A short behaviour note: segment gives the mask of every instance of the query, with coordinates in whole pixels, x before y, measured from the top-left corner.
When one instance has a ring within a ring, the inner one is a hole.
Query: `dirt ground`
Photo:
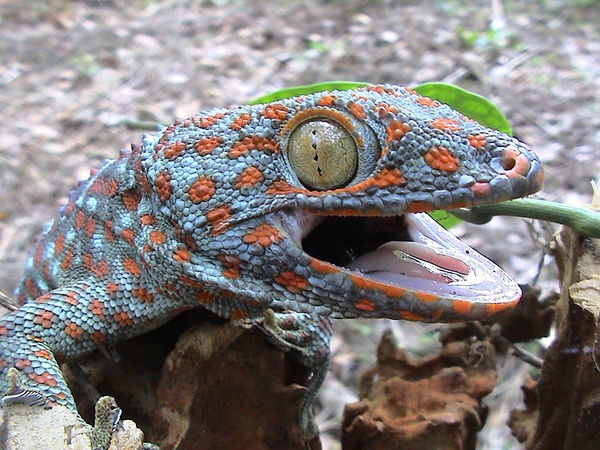
[[[596,0],[506,1],[410,1],[382,0],[254,2],[238,0],[207,0],[68,1],[0,0],[0,129],[0,290],[10,294],[18,281],[26,253],[44,223],[50,220],[78,180],[87,178],[89,169],[118,154],[118,149],[140,140],[141,132],[126,128],[125,120],[132,119],[166,123],[210,107],[246,102],[259,94],[287,86],[342,79],[412,85],[429,81],[453,82],[494,100],[511,121],[516,135],[533,146],[544,162],[548,181],[540,197],[575,204],[590,202],[590,182],[600,170],[600,4]],[[523,222],[495,220],[484,227],[464,226],[457,232],[523,282],[534,276],[541,250]],[[376,337],[360,322],[338,333],[358,342],[370,339],[364,351],[373,353]],[[346,343],[335,339],[336,363],[350,372],[355,366],[347,356],[361,351],[343,352]],[[334,390],[345,375],[336,374],[327,386]],[[515,445],[506,437],[505,449]],[[327,408],[327,396],[320,399]]]

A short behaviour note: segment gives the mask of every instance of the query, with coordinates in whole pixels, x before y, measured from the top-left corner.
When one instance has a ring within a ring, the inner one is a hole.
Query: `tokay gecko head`
[[[543,177],[541,162],[527,145],[505,134],[487,128],[444,105],[404,88],[387,85],[344,91],[324,92],[258,105],[215,109],[178,122],[146,137],[138,157],[140,186],[165,219],[179,230],[180,239],[167,245],[187,248],[188,257],[176,261],[190,274],[212,287],[215,295],[232,295],[241,299],[253,299],[263,306],[302,311],[318,309],[334,317],[371,316],[437,321],[471,319],[492,315],[518,302],[521,290],[509,276],[419,212],[494,203],[532,194],[541,188]]]

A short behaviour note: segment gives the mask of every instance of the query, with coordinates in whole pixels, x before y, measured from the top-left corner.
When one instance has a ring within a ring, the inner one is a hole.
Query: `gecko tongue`
[[[398,241],[392,241],[380,246],[377,250],[366,254],[356,259],[348,265],[348,268],[367,274],[372,278],[377,278],[383,281],[394,282],[394,278],[399,275],[431,280],[442,283],[449,283],[469,274],[469,267],[461,261],[451,256],[442,254],[422,243]]]
[[[493,263],[462,242],[447,231],[425,213],[418,213],[405,216],[410,241],[391,241],[380,246],[374,251],[363,254],[346,265],[349,269],[359,272],[367,278],[416,291],[432,293],[440,296],[479,299],[519,295],[519,289],[515,282],[503,271]]]

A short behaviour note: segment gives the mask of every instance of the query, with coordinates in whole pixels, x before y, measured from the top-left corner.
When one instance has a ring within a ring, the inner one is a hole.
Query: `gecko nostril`
[[[516,166],[516,162],[515,158],[511,157],[505,157],[502,161],[502,168],[507,171],[511,170]]]

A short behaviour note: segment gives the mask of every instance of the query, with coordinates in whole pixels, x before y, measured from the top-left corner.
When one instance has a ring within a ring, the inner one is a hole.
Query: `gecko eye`
[[[348,184],[356,174],[358,162],[358,146],[349,131],[339,124],[322,118],[314,119],[300,124],[292,131],[289,137],[287,152],[290,164],[303,184],[308,188],[316,190],[325,190],[334,189]]]

